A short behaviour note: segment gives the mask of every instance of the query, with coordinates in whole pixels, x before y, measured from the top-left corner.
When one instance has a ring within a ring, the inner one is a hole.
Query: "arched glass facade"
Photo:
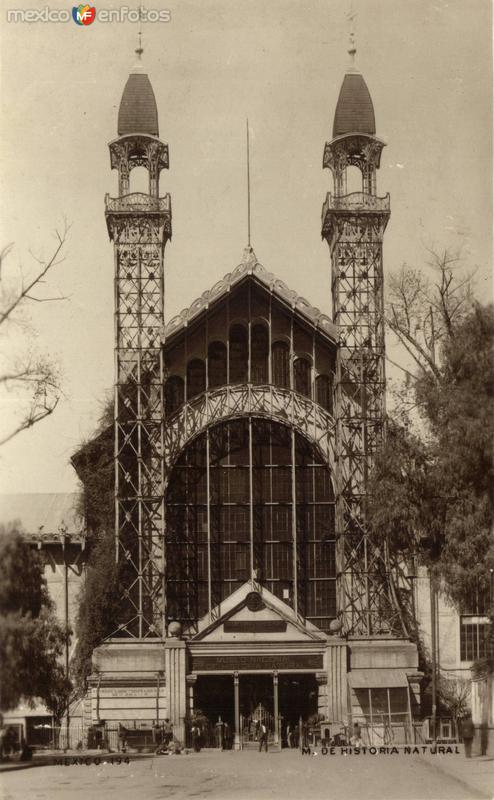
[[[329,630],[329,624],[336,614],[334,515],[334,498],[330,472],[316,448],[300,435],[282,424],[255,418],[246,418],[220,424],[203,433],[185,449],[172,471],[166,497],[167,617],[191,625],[250,578],[253,571],[261,584],[323,630]]]

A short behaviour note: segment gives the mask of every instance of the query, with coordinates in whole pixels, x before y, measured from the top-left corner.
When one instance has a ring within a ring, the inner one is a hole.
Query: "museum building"
[[[274,744],[280,744],[282,727],[317,714],[338,726],[367,719],[405,731],[419,710],[418,652],[407,631],[405,607],[412,594],[402,570],[373,544],[366,529],[363,509],[368,471],[384,434],[385,399],[382,238],[390,213],[389,195],[377,195],[376,176],[384,143],[376,135],[373,104],[363,77],[352,65],[344,77],[323,162],[333,175],[335,192],[326,196],[322,216],[322,234],[330,249],[333,321],[260,265],[249,242],[239,265],[172,320],[164,320],[165,248],[171,236],[171,198],[159,190],[161,172],[168,167],[168,146],[159,139],[158,110],[151,83],[140,61],[128,77],[119,108],[117,138],[110,142],[111,167],[118,171],[118,197],[106,197],[106,220],[115,255],[115,496],[117,557],[123,574],[121,614],[110,637],[95,651],[84,712],[86,723],[171,720],[176,737],[184,739],[186,722],[199,708],[213,726],[219,718],[232,729],[234,748],[241,748],[250,723],[264,714]],[[148,192],[131,192],[132,169],[145,166],[149,176]],[[357,166],[363,179],[359,192],[347,192],[347,170]]]

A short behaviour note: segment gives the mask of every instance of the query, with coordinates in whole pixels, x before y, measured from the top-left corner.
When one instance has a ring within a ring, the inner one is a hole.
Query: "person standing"
[[[259,738],[259,752],[261,752],[264,746],[266,754],[268,751],[268,742],[267,729],[265,723],[261,721],[260,725]]]
[[[125,753],[127,748],[127,730],[120,722],[118,725],[118,752],[122,752]]]
[[[290,749],[294,747],[294,730],[293,726],[291,722],[289,722],[287,726],[286,731],[287,745]]]
[[[472,744],[474,737],[475,733],[475,729],[470,711],[463,720],[461,724],[461,731],[462,737],[464,744],[465,754],[466,758],[471,758],[472,750]]]
[[[224,750],[224,724],[220,716],[216,725],[216,730],[217,746],[220,750]]]
[[[353,726],[353,730],[352,735],[350,738],[350,745],[357,747],[361,747],[363,744],[361,736],[361,728],[359,723],[355,722]]]
[[[169,745],[173,738],[173,729],[171,724],[169,718],[165,718],[163,727],[162,742],[165,746]]]
[[[191,729],[192,743],[194,752],[200,752],[200,737],[201,733],[199,727],[194,723]]]

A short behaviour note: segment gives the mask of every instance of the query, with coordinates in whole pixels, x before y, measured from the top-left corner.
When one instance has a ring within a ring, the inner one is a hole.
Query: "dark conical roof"
[[[335,114],[333,128],[333,137],[353,132],[364,133],[374,135],[376,131],[374,109],[368,88],[362,75],[357,72],[348,72],[345,76],[341,87]]]
[[[130,74],[124,89],[118,113],[118,135],[121,136],[133,133],[142,133],[155,136],[159,135],[157,106],[153,90],[147,74],[136,69]]]

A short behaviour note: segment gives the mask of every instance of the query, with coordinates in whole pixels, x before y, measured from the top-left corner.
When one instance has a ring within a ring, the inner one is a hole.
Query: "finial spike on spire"
[[[355,59],[357,50],[355,42],[355,21],[357,16],[357,12],[355,11],[353,6],[353,2],[351,2],[349,11],[347,15],[347,19],[349,23],[349,44],[348,53],[350,57],[350,68],[355,71]]]
[[[246,143],[247,165],[247,218],[248,240],[248,247],[251,248],[251,215],[250,192],[250,153],[249,130],[249,125],[248,118],[246,118]]]
[[[138,60],[141,61],[143,52],[142,41],[142,4],[140,4],[139,9],[139,18],[138,41],[138,46],[135,51],[138,57]]]

